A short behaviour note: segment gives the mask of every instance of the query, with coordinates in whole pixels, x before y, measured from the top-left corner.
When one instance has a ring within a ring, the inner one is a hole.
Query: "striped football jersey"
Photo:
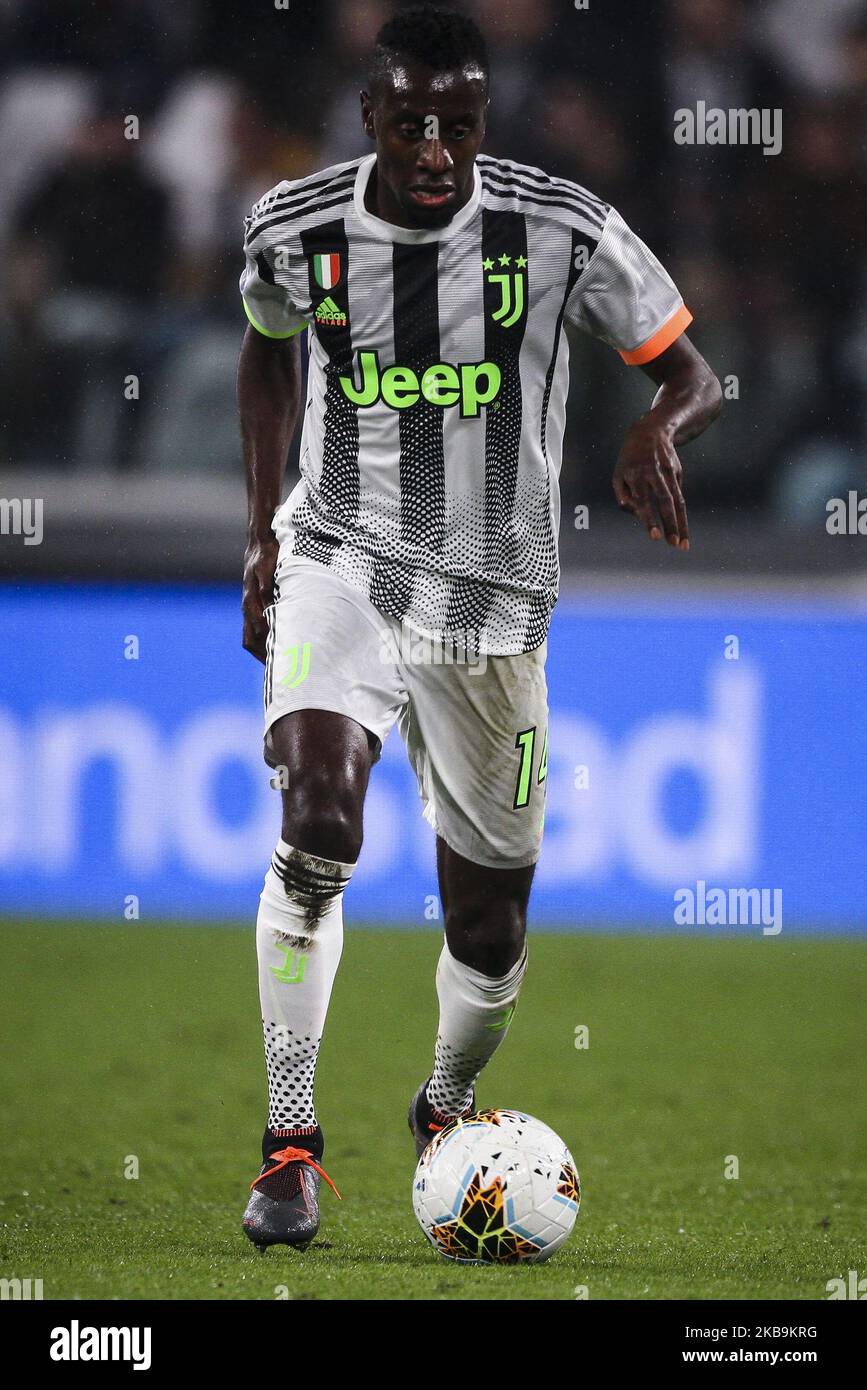
[[[664,268],[614,209],[578,185],[526,165],[479,155],[472,197],[445,227],[407,230],[383,221],[365,208],[364,192],[376,158],[371,155],[271,189],[253,208],[246,222],[246,265],[240,283],[247,315],[257,331],[278,339],[308,329],[309,369],[299,482],[274,519],[285,552],[306,556],[326,565],[407,627],[465,650],[503,656],[534,649],[544,641],[558,590],[559,481],[568,381],[566,321],[610,344],[629,364],[650,361],[680,334],[692,318]]]

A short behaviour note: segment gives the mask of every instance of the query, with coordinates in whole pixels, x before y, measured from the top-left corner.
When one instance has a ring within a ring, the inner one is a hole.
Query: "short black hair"
[[[385,75],[397,56],[410,59],[440,72],[458,71],[469,65],[478,67],[484,75],[486,88],[489,84],[489,60],[486,42],[480,30],[471,18],[454,10],[427,3],[412,5],[398,12],[378,31],[368,72],[368,84],[370,92]]]

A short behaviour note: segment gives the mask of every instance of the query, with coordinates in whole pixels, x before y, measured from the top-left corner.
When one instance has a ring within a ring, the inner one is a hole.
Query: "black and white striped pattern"
[[[301,181],[280,184],[256,204],[247,220],[244,296],[249,315],[260,330],[279,338],[309,327],[310,366],[300,482],[278,514],[274,528],[288,552],[313,558],[365,593],[378,608],[419,631],[496,656],[532,650],[544,640],[558,588],[559,475],[568,382],[568,323],[627,353],[649,341],[682,304],[677,290],[658,262],[610,206],[577,184],[512,161],[478,156],[473,198],[440,233],[391,227],[368,213],[363,197],[375,156],[332,167]],[[473,414],[419,399],[397,410],[380,399],[362,406],[348,400],[340,379],[360,385],[359,353],[376,351],[381,374],[394,365],[421,375],[436,363],[468,367],[494,362],[502,376],[496,399]],[[340,276],[330,289],[316,279],[314,257],[339,257]]]
[[[282,230],[288,228],[292,222],[320,215],[323,211],[351,202],[358,164],[358,160],[326,172],[325,176],[317,175],[289,184],[282,184],[267,193],[253,208],[245,221],[245,246],[263,243],[275,245],[274,238],[267,234],[276,228]]]
[[[343,892],[351,877],[351,873],[342,873],[342,867],[335,862],[324,860],[293,848],[289,855],[283,855],[278,848],[272,856],[271,867],[282,883],[288,896],[314,916],[320,914],[330,900]]]
[[[611,207],[573,182],[552,178],[539,169],[509,161],[479,155],[477,160],[481,174],[483,186],[492,199],[510,200],[537,213],[568,213],[569,225],[578,226],[599,238]]]

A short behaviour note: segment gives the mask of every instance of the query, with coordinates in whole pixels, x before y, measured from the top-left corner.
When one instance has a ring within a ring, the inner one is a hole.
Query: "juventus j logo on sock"
[[[285,961],[281,967],[271,966],[270,970],[276,979],[282,983],[299,983],[303,982],[306,966],[306,956],[288,946],[276,948],[285,952]]]

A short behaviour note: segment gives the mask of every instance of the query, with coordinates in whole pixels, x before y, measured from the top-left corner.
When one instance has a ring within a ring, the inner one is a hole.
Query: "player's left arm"
[[[568,321],[614,348],[629,367],[640,367],[659,387],[650,409],[630,426],[616,465],[613,483],[618,503],[642,522],[653,540],[665,538],[675,548],[688,550],[688,526],[677,447],[700,434],[720,412],[722,396],[719,382],[710,367],[684,334],[693,318],[670,276],[653,253],[614,209],[609,207],[596,247],[575,279],[564,309]],[[576,226],[572,236],[573,264],[577,269],[576,248],[588,246],[588,229]]]
[[[620,507],[640,520],[653,540],[665,539],[675,548],[689,550],[688,519],[682,484],[682,468],[676,448],[701,434],[721,412],[722,388],[712,369],[684,333],[654,359],[640,364],[643,371],[659,387],[650,409],[630,426],[616,464],[613,481],[614,490]]]

